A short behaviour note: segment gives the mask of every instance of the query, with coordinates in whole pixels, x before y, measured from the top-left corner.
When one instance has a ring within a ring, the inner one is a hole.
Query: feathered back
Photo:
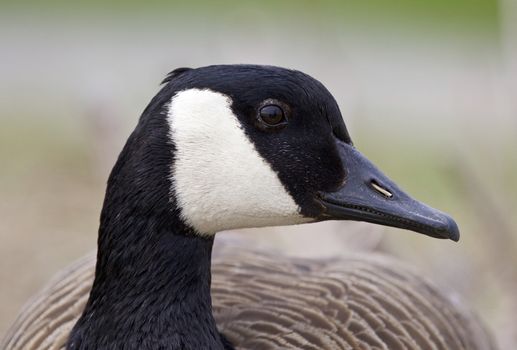
[[[373,254],[352,255],[336,259],[316,260],[298,259],[247,250],[241,247],[223,246],[214,250],[212,290],[214,314],[220,331],[239,349],[362,349],[397,349],[492,350],[496,347],[478,320],[459,305],[451,303],[442,293],[412,270],[400,263],[384,256]],[[54,278],[52,282],[26,305],[6,336],[1,348],[7,350],[63,349],[69,332],[80,315],[87,300],[94,273],[95,258],[92,254],[69,267]]]

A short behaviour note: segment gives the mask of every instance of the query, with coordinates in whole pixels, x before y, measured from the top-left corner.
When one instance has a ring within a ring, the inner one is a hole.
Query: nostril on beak
[[[382,186],[374,180],[371,180],[370,182],[370,186],[375,190],[387,198],[392,198],[393,196],[393,194],[388,190]]]

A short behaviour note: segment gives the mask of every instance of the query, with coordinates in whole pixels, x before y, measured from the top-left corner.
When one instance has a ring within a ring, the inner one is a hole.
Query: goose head
[[[412,198],[402,190],[354,147],[335,99],[320,82],[301,72],[276,67],[247,65],[221,65],[192,69],[177,69],[164,80],[165,86],[149,105],[120,157],[134,160],[128,171],[126,161],[116,166],[111,181],[132,176],[135,187],[123,190],[139,192],[140,203],[147,203],[146,210],[151,211],[160,205],[156,194],[160,191],[168,197],[161,205],[170,206],[170,210],[189,231],[202,236],[210,236],[221,230],[249,227],[288,225],[327,220],[356,220],[406,229],[439,238],[459,239],[458,227],[451,217]]]
[[[354,148],[335,100],[322,84],[301,72],[269,66],[227,65],[173,71],[145,110],[117,160],[109,179],[100,222],[95,278],[88,302],[68,341],[68,349],[130,348],[217,349],[229,348],[218,331],[212,313],[210,284],[212,247],[215,232],[236,228],[299,224],[327,220],[359,220],[408,229],[439,238],[459,239],[457,226],[449,216],[412,199],[384,175]]]

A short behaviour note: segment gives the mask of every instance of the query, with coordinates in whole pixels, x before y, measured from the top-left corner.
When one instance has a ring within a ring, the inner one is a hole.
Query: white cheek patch
[[[172,169],[172,194],[176,196],[183,220],[201,234],[210,235],[222,230],[237,228],[285,225],[307,222],[312,220],[302,216],[298,206],[288,193],[271,167],[259,154],[242,129],[239,121],[232,111],[230,98],[222,94],[208,90],[190,89],[179,92],[172,98],[168,113],[171,140],[175,146],[175,157]]]

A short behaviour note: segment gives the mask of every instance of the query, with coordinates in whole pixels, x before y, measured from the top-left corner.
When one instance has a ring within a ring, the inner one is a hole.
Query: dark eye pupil
[[[264,122],[271,125],[275,125],[280,123],[285,120],[284,119],[284,113],[282,109],[278,106],[276,105],[269,105],[262,107],[260,110],[260,116]]]

